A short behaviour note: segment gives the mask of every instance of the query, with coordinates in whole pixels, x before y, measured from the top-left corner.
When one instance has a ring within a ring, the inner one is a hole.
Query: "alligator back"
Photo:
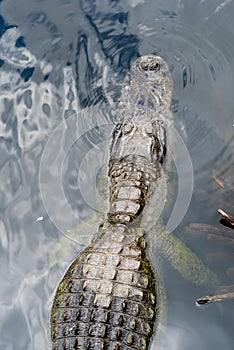
[[[134,63],[129,74],[125,80],[120,102],[119,113],[124,116],[124,121],[116,126],[113,135],[109,163],[110,193],[109,200],[110,206],[106,221],[99,227],[97,235],[90,246],[76,258],[59,285],[56,293],[52,310],[51,323],[53,350],[95,349],[114,350],[147,349],[154,329],[158,311],[157,280],[146,255],[146,243],[143,231],[140,227],[142,213],[157,186],[157,180],[161,175],[167,159],[167,134],[164,119],[170,117],[171,79],[167,65],[159,56],[149,55],[140,58]]]
[[[156,314],[156,291],[154,274],[145,253],[146,244],[142,230],[134,228],[129,228],[125,225],[110,225],[106,223],[99,230],[98,236],[94,243],[81,254],[71,265],[58,288],[53,307],[52,316],[52,329],[53,349],[60,350],[83,349],[120,349],[124,350],[137,349],[146,349],[153,331]]]

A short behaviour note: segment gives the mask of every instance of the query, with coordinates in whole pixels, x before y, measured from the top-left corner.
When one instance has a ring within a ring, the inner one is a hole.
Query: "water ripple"
[[[111,1],[82,1],[68,0],[36,1],[22,0],[15,11],[15,0],[1,1],[0,62],[0,153],[0,228],[1,284],[0,349],[39,349],[48,348],[49,311],[57,283],[75,253],[85,245],[91,237],[89,229],[97,225],[96,218],[78,234],[78,243],[65,237],[56,245],[63,232],[69,229],[67,236],[72,237],[71,226],[87,217],[92,209],[96,209],[96,195],[104,208],[100,192],[91,186],[86,190],[90,183],[96,183],[96,174],[101,173],[106,166],[105,151],[112,126],[116,123],[116,103],[119,99],[122,82],[132,60],[144,53],[156,53],[162,55],[170,65],[174,83],[173,102],[172,106],[176,127],[186,144],[193,162],[196,184],[204,184],[205,191],[211,193],[212,187],[208,187],[209,180],[202,181],[203,174],[218,168],[217,174],[229,178],[233,165],[229,150],[233,145],[233,84],[234,57],[233,2],[229,0],[202,1],[198,2],[141,0]],[[189,330],[194,329],[191,343],[187,331],[178,334],[176,329],[178,343],[169,339],[165,349],[187,348],[188,342],[191,350],[204,345],[204,349],[215,349],[215,333],[210,337],[203,333],[204,342],[192,321],[194,313],[191,309],[182,288],[178,282],[176,290],[182,297],[182,309],[190,310],[187,316],[183,314]],[[218,347],[232,345],[230,336],[211,313],[206,320],[220,327]],[[50,200],[48,208],[44,205],[41,190],[43,184]],[[178,309],[174,317],[181,330]],[[44,172],[43,182],[39,178],[42,163]],[[174,273],[169,273],[171,280],[175,281]],[[210,213],[204,209],[203,213],[209,218]],[[227,164],[224,172],[220,164]],[[210,207],[206,199],[204,207]]]

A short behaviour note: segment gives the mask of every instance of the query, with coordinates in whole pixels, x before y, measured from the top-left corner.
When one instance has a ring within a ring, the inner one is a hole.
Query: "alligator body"
[[[141,228],[141,219],[144,208],[150,200],[153,192],[157,190],[157,180],[161,175],[167,163],[167,135],[165,119],[171,118],[170,107],[172,84],[171,78],[167,64],[159,56],[147,55],[136,60],[125,80],[122,91],[119,109],[124,121],[115,127],[110,153],[109,171],[110,183],[109,209],[106,221],[101,224],[97,234],[90,246],[77,257],[70,267],[60,283],[56,293],[52,310],[51,323],[52,343],[53,350],[92,349],[120,350],[141,349],[148,349],[157,319],[158,310],[157,277],[151,266],[147,256],[145,233]]]

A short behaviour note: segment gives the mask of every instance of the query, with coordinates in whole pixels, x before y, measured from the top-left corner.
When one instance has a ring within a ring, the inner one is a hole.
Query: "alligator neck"
[[[159,175],[159,169],[145,158],[140,156],[128,156],[123,159],[115,160],[111,160],[109,173],[111,185],[110,188],[110,196],[109,200],[110,204],[110,208],[107,216],[109,223],[121,223],[126,224],[135,221],[142,216],[141,214],[153,190],[153,184]]]

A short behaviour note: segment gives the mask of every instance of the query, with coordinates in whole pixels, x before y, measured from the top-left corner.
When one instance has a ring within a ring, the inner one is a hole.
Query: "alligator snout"
[[[143,57],[139,60],[138,67],[141,71],[159,71],[161,64],[157,58],[158,57],[152,56],[147,56]]]

